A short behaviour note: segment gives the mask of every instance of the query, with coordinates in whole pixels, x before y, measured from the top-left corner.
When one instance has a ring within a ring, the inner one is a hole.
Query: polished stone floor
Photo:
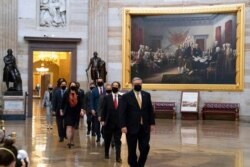
[[[214,120],[198,121],[187,121],[162,119],[158,119],[155,132],[151,135],[151,148],[146,166],[149,167],[250,167],[250,122],[218,121]],[[125,136],[122,136],[122,155],[123,163],[119,164],[115,163],[115,157],[114,150],[111,148],[111,159],[107,160],[104,159],[104,150],[103,141],[99,144],[95,143],[95,138],[86,135],[86,125],[84,120],[81,120],[79,130],[76,131],[75,145],[71,150],[66,147],[67,142],[59,143],[57,133],[55,122],[52,130],[47,130],[44,112],[40,110],[40,102],[36,101],[34,107],[33,117],[29,118],[25,121],[5,121],[6,133],[9,134],[14,131],[17,133],[17,139],[16,146],[20,149],[24,149],[28,151],[32,167],[55,167],[53,166],[69,167],[127,167],[127,149]]]

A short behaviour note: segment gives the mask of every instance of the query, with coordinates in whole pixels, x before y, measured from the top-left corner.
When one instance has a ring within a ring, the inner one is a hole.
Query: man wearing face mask
[[[101,123],[104,127],[104,132],[105,152],[105,159],[109,159],[109,150],[112,138],[112,135],[114,138],[116,153],[116,162],[120,163],[122,162],[121,157],[121,131],[119,121],[119,108],[121,100],[121,96],[122,95],[118,94],[120,87],[120,83],[116,81],[112,83],[112,93],[108,95],[104,96],[102,105],[103,105],[102,109],[101,118]]]
[[[95,136],[94,120],[94,117],[92,115],[90,103],[91,94],[93,89],[95,88],[95,84],[93,82],[89,84],[89,91],[87,91],[84,97],[85,97],[84,100],[85,108],[84,108],[86,112],[87,118],[87,135],[90,135],[90,130],[92,134],[92,136]]]
[[[62,81],[60,85],[60,89],[55,90],[55,91],[52,103],[53,111],[55,113],[57,126],[58,130],[59,140],[59,142],[63,142],[64,138],[65,136],[66,138],[66,131],[64,125],[64,121],[63,117],[60,113],[60,109],[63,97],[63,96],[66,91],[67,84],[66,81]]]
[[[43,106],[46,110],[46,115],[47,129],[52,129],[53,124],[52,123],[52,96],[53,98],[52,92],[53,88],[52,84],[49,84],[48,87],[49,88],[45,91],[42,104]]]
[[[106,94],[106,90],[103,85],[104,85],[103,80],[102,78],[98,78],[97,81],[97,87],[92,90],[91,99],[91,111],[94,118],[95,126],[96,138],[97,136],[96,142],[100,142],[101,133],[100,132],[100,123],[98,119],[98,115],[97,111],[99,103],[99,99],[100,97],[105,95]]]
[[[151,99],[150,93],[141,90],[142,86],[142,79],[137,77],[132,79],[132,84],[133,90],[128,92],[123,95],[121,100],[122,102],[119,108],[120,118],[120,123],[122,132],[126,134],[127,143],[128,147],[128,162],[131,167],[144,167],[146,162],[150,147],[149,145],[150,137],[150,132],[154,130],[155,120]],[[140,154],[138,160],[136,154],[137,142],[139,145],[139,150]]]
[[[103,109],[103,100],[106,95],[109,95],[112,91],[112,89],[111,84],[107,83],[105,84],[106,94],[105,96],[101,96],[100,95],[98,107],[97,109],[98,121],[101,123],[100,120],[101,122],[101,116]],[[103,124],[101,124],[101,130],[101,134],[104,140],[104,131]]]

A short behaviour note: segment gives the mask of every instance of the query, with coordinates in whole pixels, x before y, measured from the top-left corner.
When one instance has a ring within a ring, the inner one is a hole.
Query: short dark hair
[[[59,87],[60,86],[62,82],[66,82],[67,83],[65,78],[59,78],[57,81],[57,86]]]
[[[113,86],[114,83],[116,83],[118,84],[118,88],[122,87],[121,86],[121,85],[118,81],[114,81],[114,82],[113,81],[111,85]]]

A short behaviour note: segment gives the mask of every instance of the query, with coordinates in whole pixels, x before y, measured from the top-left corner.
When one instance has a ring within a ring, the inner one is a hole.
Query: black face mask
[[[97,82],[97,85],[101,87],[102,85],[103,87],[103,82]]]
[[[90,90],[94,89],[96,87],[90,87]]]
[[[66,89],[66,86],[62,86],[61,89],[64,90]]]
[[[54,89],[52,88],[48,88],[49,91],[52,91]]]
[[[134,85],[134,90],[137,91],[141,91],[142,87],[141,85]]]
[[[112,87],[112,91],[113,93],[117,93],[119,89],[116,87]]]
[[[111,90],[106,90],[106,93],[109,94],[113,91]]]
[[[77,89],[77,87],[75,86],[71,86],[70,88],[71,90],[76,91]]]

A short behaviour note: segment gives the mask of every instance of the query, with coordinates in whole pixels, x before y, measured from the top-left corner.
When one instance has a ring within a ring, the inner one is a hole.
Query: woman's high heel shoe
[[[72,145],[70,143],[67,144],[69,149],[70,148],[71,148]]]

